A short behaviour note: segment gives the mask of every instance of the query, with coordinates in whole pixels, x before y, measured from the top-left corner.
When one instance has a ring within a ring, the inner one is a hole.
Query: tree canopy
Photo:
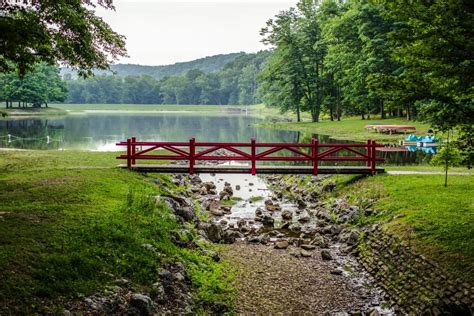
[[[107,69],[109,63],[119,57],[126,55],[125,38],[112,30],[109,25],[96,15],[94,9],[98,6],[108,9],[115,9],[111,0],[74,0],[64,1],[42,0],[40,1],[0,1],[0,71],[5,72],[17,69],[21,77],[37,63],[42,61],[52,64],[59,62],[69,67],[78,69],[81,75],[88,75],[92,73],[92,69]]]

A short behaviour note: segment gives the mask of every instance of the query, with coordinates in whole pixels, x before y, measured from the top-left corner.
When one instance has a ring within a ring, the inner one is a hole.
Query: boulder
[[[146,295],[140,294],[132,294],[132,295],[129,302],[129,307],[130,307],[139,311],[140,315],[150,315],[151,313],[152,306],[152,302],[151,298]]]
[[[273,217],[267,214],[264,214],[262,218],[262,224],[265,226],[269,227],[273,227],[274,223],[274,221]]]
[[[301,250],[301,256],[304,257],[312,257],[312,253],[308,251],[304,250]]]
[[[282,218],[285,220],[291,220],[293,216],[293,213],[289,210],[284,210],[281,214]]]
[[[287,240],[280,240],[276,242],[274,248],[277,249],[284,249],[288,248],[289,244]]]
[[[321,258],[326,261],[332,260],[333,258],[331,252],[328,250],[325,249],[321,251]]]

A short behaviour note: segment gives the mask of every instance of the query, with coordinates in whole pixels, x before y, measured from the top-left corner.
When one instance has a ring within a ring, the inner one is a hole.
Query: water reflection
[[[67,149],[110,151],[122,150],[116,147],[115,143],[132,136],[144,141],[186,141],[193,136],[199,141],[234,142],[248,142],[252,137],[256,137],[258,142],[276,142],[309,143],[312,137],[317,137],[320,143],[354,143],[349,141],[334,140],[325,135],[302,134],[298,132],[284,131],[257,128],[253,125],[263,120],[259,118],[242,115],[224,115],[220,116],[212,115],[174,113],[162,114],[145,114],[103,114],[71,115],[59,118],[28,118],[0,120],[0,147],[30,149]],[[426,152],[405,150],[406,151],[383,151],[377,152],[378,156],[385,158],[388,164],[416,164],[429,162],[432,155]]]

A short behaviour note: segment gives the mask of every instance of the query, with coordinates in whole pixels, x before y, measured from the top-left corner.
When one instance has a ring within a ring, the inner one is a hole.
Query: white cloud
[[[218,0],[211,1],[185,0],[172,1],[166,0],[153,1],[149,0],[134,1],[130,0],[115,0],[116,11],[98,10],[98,14],[102,16],[109,22],[113,29],[127,37],[127,48],[131,58],[120,60],[122,62],[158,65],[190,60],[216,54],[242,51],[253,52],[266,48],[260,42],[259,29],[264,26],[266,21],[282,10],[294,5],[297,1],[271,0],[246,0],[242,1]]]

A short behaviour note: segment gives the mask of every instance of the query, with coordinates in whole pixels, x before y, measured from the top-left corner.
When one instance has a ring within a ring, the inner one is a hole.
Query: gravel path
[[[333,275],[329,272],[334,269],[333,261],[323,261],[318,250],[313,251],[312,257],[295,257],[290,254],[293,250],[292,246],[286,250],[275,249],[270,245],[255,245],[243,243],[238,243],[227,246],[222,256],[236,265],[237,273],[235,284],[239,295],[236,301],[236,309],[238,313],[244,314],[249,313],[264,314],[285,313],[283,314],[317,313],[362,310],[365,303],[357,293],[341,275]]]

